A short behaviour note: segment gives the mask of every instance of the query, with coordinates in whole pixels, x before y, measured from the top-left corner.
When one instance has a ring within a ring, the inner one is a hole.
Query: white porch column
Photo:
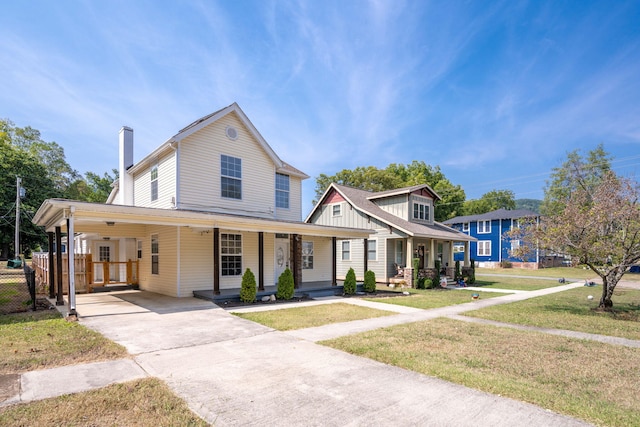
[[[453,241],[449,241],[448,250],[449,251],[448,258],[449,267],[454,267],[454,254],[453,250],[454,246],[454,242]]]
[[[407,267],[412,268],[413,266],[413,261],[412,261],[414,257],[413,250],[413,238],[408,236],[407,241],[407,258],[405,267]]]
[[[466,266],[470,266],[470,243],[469,241],[465,241],[464,244],[464,265]]]
[[[69,315],[73,316],[77,315],[76,311],[75,268],[75,252],[74,229],[74,217],[75,207],[71,206],[69,212],[67,220],[67,239],[68,261],[68,271],[69,291],[68,295],[69,299]]]
[[[429,251],[430,256],[429,257],[428,264],[428,268],[435,268],[435,261],[436,257],[435,248],[435,240],[431,238],[430,242]]]

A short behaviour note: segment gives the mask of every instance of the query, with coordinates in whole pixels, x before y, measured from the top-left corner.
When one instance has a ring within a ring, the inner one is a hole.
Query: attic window
[[[227,126],[225,132],[227,137],[232,140],[236,140],[238,137],[238,132],[236,128],[231,126]]]

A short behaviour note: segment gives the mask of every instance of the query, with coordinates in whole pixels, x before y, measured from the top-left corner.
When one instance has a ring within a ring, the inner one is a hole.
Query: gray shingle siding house
[[[518,227],[523,219],[539,219],[539,214],[529,210],[523,209],[513,210],[499,209],[494,211],[482,214],[465,216],[459,216],[443,222],[445,224],[466,235],[478,239],[469,245],[470,254],[464,252],[462,242],[456,243],[454,259],[460,260],[466,257],[474,259],[479,266],[486,267],[497,267],[502,261],[507,261],[516,266],[538,268],[538,253],[525,260],[513,257],[511,253],[512,248],[521,243],[517,240],[513,241],[507,237],[506,233],[514,227]]]

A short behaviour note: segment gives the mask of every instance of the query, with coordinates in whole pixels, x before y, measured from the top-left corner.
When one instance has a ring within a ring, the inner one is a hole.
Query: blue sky
[[[548,172],[563,161],[572,149],[590,150],[600,143],[616,158],[614,166],[620,174],[637,176],[640,165],[640,2],[636,1],[337,1],[79,1],[4,1],[0,15],[0,117],[41,130],[43,139],[63,145],[70,165],[81,172],[105,172],[117,167],[117,134],[123,124],[135,130],[135,157],[136,161],[194,120],[236,101],[280,157],[310,175],[303,188],[303,215],[310,211],[316,175],[371,165],[379,167],[418,160],[441,167],[448,179],[464,188],[469,200],[495,188],[513,190],[518,198],[541,198]]]

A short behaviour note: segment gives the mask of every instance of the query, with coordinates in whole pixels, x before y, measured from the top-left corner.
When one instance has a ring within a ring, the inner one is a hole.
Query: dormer
[[[411,222],[429,225],[434,224],[434,202],[441,199],[439,195],[426,184],[422,184],[415,186],[375,193],[366,198],[382,209],[398,217]]]

